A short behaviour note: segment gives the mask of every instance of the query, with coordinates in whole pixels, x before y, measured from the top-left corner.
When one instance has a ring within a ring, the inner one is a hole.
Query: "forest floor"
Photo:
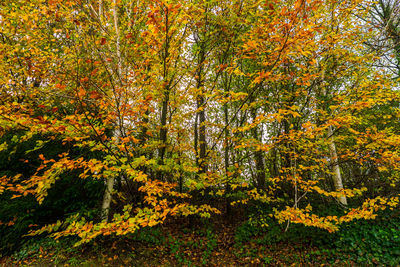
[[[0,266],[132,266],[357,266],[352,260],[337,260],[328,256],[329,252],[307,243],[280,242],[268,245],[256,237],[252,237],[243,242],[238,239],[237,225],[225,224],[216,230],[213,226],[200,225],[189,227],[183,225],[169,224],[171,225],[148,229],[133,236],[117,237],[98,240],[91,244],[75,248],[71,241],[57,241],[47,238],[24,247],[18,252],[10,256],[0,259]]]

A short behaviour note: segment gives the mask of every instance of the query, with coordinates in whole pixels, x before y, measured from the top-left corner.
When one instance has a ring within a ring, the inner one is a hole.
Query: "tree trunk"
[[[165,88],[164,100],[162,104],[161,115],[160,122],[161,126],[159,134],[161,143],[159,159],[159,164],[163,165],[164,161],[164,158],[166,149],[167,135],[167,130],[166,126],[167,122],[167,116],[169,100],[169,87]]]
[[[101,219],[107,221],[108,221],[109,214],[111,201],[112,199],[112,192],[115,181],[115,178],[113,177],[109,177],[106,182],[106,188],[104,193],[102,205],[101,209],[102,209]]]
[[[108,221],[111,202],[112,200],[112,193],[115,181],[115,177],[108,177],[106,181],[106,187],[103,198],[102,207],[102,212],[101,216],[102,220]],[[113,0],[113,9],[114,25],[116,37],[116,45],[117,61],[118,59],[117,66],[117,75],[116,79],[121,82],[122,66],[120,48],[120,41],[118,21],[117,5],[116,0]],[[118,116],[117,121],[116,129],[114,134],[117,138],[117,143],[121,134],[121,118]],[[103,10],[102,1],[100,0],[99,3],[99,18],[101,21]],[[115,100],[117,104],[117,110],[119,107],[119,100],[115,94],[116,99]]]
[[[206,172],[208,168],[206,160],[206,151],[207,147],[206,138],[205,114],[204,107],[205,102],[203,96],[199,96],[198,99],[198,108],[202,108],[201,109],[198,114],[199,122],[199,149],[200,147],[199,156],[199,171],[200,173],[204,173]]]
[[[332,166],[333,176],[332,176],[335,188],[338,191],[343,190],[343,184],[341,175],[340,168],[338,161],[337,150],[336,152],[336,147],[333,136],[333,131],[332,126],[329,126],[328,129],[329,146],[330,160]],[[345,195],[338,197],[339,202],[344,205],[347,205],[347,199]]]
[[[256,165],[256,170],[257,188],[260,189],[265,189],[265,169],[264,156],[262,151],[257,149],[254,153],[254,158]],[[259,141],[260,138],[258,134],[257,127],[253,127],[251,131],[252,131],[253,138],[258,141]],[[256,109],[252,108],[254,109],[251,110],[253,123],[254,123],[257,115]]]
[[[165,44],[163,53],[162,57],[163,65],[163,79],[165,86],[163,89],[164,90],[162,106],[161,105],[160,126],[159,139],[161,143],[161,146],[159,150],[159,159],[158,161],[159,165],[164,165],[164,158],[166,150],[167,142],[167,132],[168,134],[167,125],[167,116],[169,103],[170,91],[169,71],[167,62],[169,57],[169,51],[170,37],[168,36],[169,30],[169,17],[168,8],[165,11]],[[164,180],[164,174],[162,171],[158,171],[157,178],[160,180]]]
[[[224,144],[225,142],[224,159],[224,163],[226,179],[225,186],[226,191],[225,194],[228,195],[230,194],[231,190],[230,184],[228,179],[229,161],[229,147],[230,149],[229,140],[229,131],[228,127],[229,121],[229,115],[228,106],[226,102],[224,105],[224,116],[225,128],[224,132],[225,136]],[[229,196],[225,196],[226,200],[226,212],[227,216],[230,216],[232,212],[231,209],[231,201]]]
[[[200,49],[198,57],[198,64],[196,74],[196,78],[197,82],[196,87],[198,91],[197,101],[197,105],[198,113],[197,111],[198,121],[198,125],[199,157],[198,161],[199,173],[203,173],[207,172],[208,166],[207,167],[206,156],[207,145],[206,140],[206,127],[205,123],[206,119],[205,110],[205,99],[204,94],[205,92],[204,87],[204,83],[203,79],[204,79],[203,67],[205,59],[205,46],[199,38],[197,41],[200,42]]]

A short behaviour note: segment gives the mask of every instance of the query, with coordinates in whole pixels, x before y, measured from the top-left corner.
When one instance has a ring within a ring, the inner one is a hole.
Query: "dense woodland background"
[[[125,265],[229,265],[258,264],[262,265],[367,264],[400,265],[400,217],[399,202],[400,160],[400,3],[396,0],[183,0],[3,0],[0,4],[0,253],[6,266],[16,264]]]

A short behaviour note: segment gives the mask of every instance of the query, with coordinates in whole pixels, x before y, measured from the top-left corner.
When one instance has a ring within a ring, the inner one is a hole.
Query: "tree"
[[[397,1],[387,0],[382,0],[374,4],[370,12],[371,19],[370,23],[376,32],[376,37],[368,43],[373,49],[378,50],[382,53],[383,59],[380,63],[382,66],[394,72],[398,76],[400,76],[399,72],[400,66],[400,56],[399,58],[400,50],[400,7]]]
[[[22,142],[38,134],[62,141],[66,147],[64,152],[52,158],[40,157],[41,164],[32,176],[8,175],[1,178],[0,189],[17,195],[32,194],[40,204],[46,199],[48,191],[63,173],[81,170],[79,177],[104,181],[103,201],[99,204],[104,214],[92,221],[77,213],[63,221],[35,230],[31,233],[55,232],[54,237],[77,235],[86,243],[99,235],[123,235],[144,227],[163,223],[167,217],[199,215],[205,217],[222,212],[204,200],[213,195],[232,204],[262,201],[274,208],[273,216],[282,222],[291,222],[320,227],[332,231],[337,230],[339,224],[357,218],[374,218],[378,209],[395,206],[398,199],[379,195],[374,199],[362,199],[362,193],[370,189],[356,183],[349,172],[362,169],[365,162],[373,166],[381,176],[393,182],[398,166],[398,132],[384,121],[376,128],[373,122],[384,108],[390,122],[396,121],[399,115],[392,102],[399,99],[391,76],[375,66],[381,54],[366,48],[372,34],[361,20],[368,12],[362,4],[370,6],[369,1],[327,1],[323,0],[265,1],[252,0],[216,1],[183,1],[170,0],[144,1],[88,0],[83,1],[37,0],[31,6],[22,1],[6,1],[1,4],[1,87],[0,124],[3,133],[23,129],[25,134],[18,139]],[[343,206],[341,217],[325,216],[311,210],[320,196],[329,199],[337,199]],[[100,158],[85,158],[84,151],[100,154]],[[71,154],[69,147],[83,150],[82,155]],[[380,178],[367,176],[370,185]],[[10,186],[10,181],[16,181],[17,185]]]

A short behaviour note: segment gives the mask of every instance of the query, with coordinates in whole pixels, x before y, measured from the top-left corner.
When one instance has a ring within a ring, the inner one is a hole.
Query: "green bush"
[[[362,264],[377,264],[394,266],[400,264],[400,217],[398,211],[394,212],[389,210],[380,213],[378,218],[375,220],[357,220],[343,226],[337,234],[332,247],[343,258],[349,258],[355,262]]]
[[[290,224],[290,227],[285,232],[286,224],[279,224],[272,218],[263,214],[259,207],[252,210],[249,214],[249,219],[237,228],[235,235],[235,240],[238,246],[251,240],[259,244],[266,245],[272,245],[283,242],[294,245],[298,244],[305,245],[316,250],[310,254],[321,257],[333,263],[337,260],[344,262],[351,262],[363,265],[370,265],[375,264],[391,266],[395,266],[400,264],[400,210],[387,210],[379,212],[378,217],[374,220],[356,220],[341,225],[338,231],[334,233],[330,233],[325,230],[314,227],[308,227],[301,224]],[[268,224],[268,227],[260,227],[260,224]],[[339,209],[336,212],[339,216],[341,211]],[[258,220],[257,217],[263,217],[263,220]]]
[[[4,223],[13,221],[13,225],[0,225],[0,255],[10,254],[31,238],[23,237],[34,227],[39,227],[46,224],[50,224],[63,219],[74,213],[88,214],[95,218],[97,208],[101,199],[104,185],[102,181],[90,179],[83,180],[77,177],[81,171],[75,170],[61,175],[52,188],[48,191],[48,195],[40,206],[32,195],[11,199],[13,192],[5,192],[0,195],[0,221]],[[65,150],[61,142],[56,140],[46,141],[46,137],[42,136],[35,136],[24,142],[18,144],[18,138],[24,133],[20,132],[13,132],[2,136],[0,139],[0,144],[6,142],[8,146],[6,150],[0,151],[0,177],[5,175],[12,176],[21,173],[25,179],[33,175],[40,163],[37,155],[42,154],[47,158],[53,158]],[[43,141],[45,144],[36,150],[32,151],[37,145],[38,141]],[[24,163],[23,160],[28,160],[29,164]],[[74,151],[71,149],[72,156]]]

